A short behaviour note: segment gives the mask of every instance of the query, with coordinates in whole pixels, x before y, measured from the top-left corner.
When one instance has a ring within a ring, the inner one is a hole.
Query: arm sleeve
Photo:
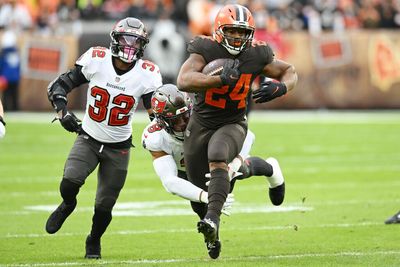
[[[177,167],[175,161],[171,155],[167,155],[155,159],[153,162],[153,166],[162,183],[164,187],[168,192],[194,202],[200,202],[199,198],[204,194],[203,190],[194,185],[188,181],[178,177],[177,174]]]
[[[143,95],[142,96],[143,106],[144,104],[145,109],[150,109],[151,107],[151,99],[153,92],[149,92],[151,93],[147,93]]]

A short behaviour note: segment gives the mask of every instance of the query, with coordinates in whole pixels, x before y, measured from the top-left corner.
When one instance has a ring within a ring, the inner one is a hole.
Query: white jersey
[[[162,78],[158,66],[151,62],[139,59],[133,68],[121,76],[116,73],[112,63],[112,55],[108,48],[101,47],[92,47],[76,61],[76,64],[82,66],[82,73],[89,82],[87,94],[87,101],[85,113],[82,123],[83,130],[98,141],[106,143],[113,143],[125,141],[131,136],[132,132],[131,124],[133,115],[138,105],[142,95],[152,92],[158,87],[162,85]]]
[[[142,136],[142,143],[144,148],[150,151],[163,151],[173,157],[176,164],[178,170],[185,171],[184,159],[183,152],[183,141],[178,140],[169,134],[162,128],[157,124],[156,120],[153,120],[144,130]]]

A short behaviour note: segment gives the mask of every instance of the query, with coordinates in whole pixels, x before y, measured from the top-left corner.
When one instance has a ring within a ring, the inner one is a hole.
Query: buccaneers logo
[[[153,97],[152,102],[153,111],[158,114],[162,113],[166,105],[166,101],[162,101],[162,102],[155,98],[154,99]]]

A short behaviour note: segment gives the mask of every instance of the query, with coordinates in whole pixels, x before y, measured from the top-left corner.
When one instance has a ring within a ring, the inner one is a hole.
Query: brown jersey
[[[203,92],[196,93],[194,110],[195,116],[203,126],[211,129],[215,129],[227,124],[235,123],[245,119],[247,103],[246,99],[251,85],[254,80],[262,71],[266,65],[272,62],[274,55],[272,49],[264,42],[256,41],[249,47],[236,56],[231,55],[225,48],[210,37],[204,36],[196,36],[189,44],[187,49],[189,53],[193,53],[201,55],[205,59],[206,64],[216,59],[225,58],[238,59],[240,63],[239,68],[241,75],[235,86],[231,86],[226,85],[219,88],[210,88]]]

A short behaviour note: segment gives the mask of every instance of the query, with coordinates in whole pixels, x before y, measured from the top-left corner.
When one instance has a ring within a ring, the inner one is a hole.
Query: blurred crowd
[[[257,29],[254,38],[267,41],[279,57],[285,50],[285,44],[282,40],[282,34],[292,31],[307,31],[312,35],[317,35],[323,32],[340,32],[357,29],[400,29],[400,0],[241,0],[221,1],[199,0],[0,0],[0,90],[6,110],[18,110],[18,82],[21,77],[19,69],[21,61],[18,52],[16,38],[21,32],[32,33],[36,35],[55,36],[74,35],[81,39],[83,33],[104,33],[108,35],[113,23],[125,17],[130,16],[141,19],[146,25],[150,33],[150,42],[145,53],[145,57],[157,63],[163,74],[163,80],[166,84],[175,82],[178,71],[186,55],[185,51],[186,43],[192,36],[200,34],[211,35],[214,17],[223,4],[235,2],[248,7],[254,16]]]
[[[189,0],[0,0],[0,28],[12,27],[16,30],[32,30],[48,34],[63,34],[59,26],[63,23],[76,23],[89,20],[117,20],[127,16],[131,16],[146,20],[172,19],[176,25],[188,25],[191,33],[196,34],[203,33],[208,35],[211,31],[212,19],[219,7],[229,1]],[[257,27],[261,29],[289,31],[287,30],[308,30],[313,34],[328,30],[339,31],[345,29],[370,28],[400,28],[400,0],[239,0],[238,3],[246,6],[252,11],[255,18]]]

